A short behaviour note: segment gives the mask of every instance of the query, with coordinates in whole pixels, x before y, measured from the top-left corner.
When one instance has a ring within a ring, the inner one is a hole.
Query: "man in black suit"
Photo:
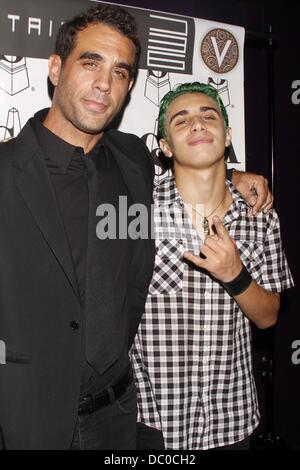
[[[105,237],[97,231],[99,205],[108,204],[116,209],[116,220],[120,220],[120,197],[126,198],[127,205],[140,203],[150,212],[153,170],[147,149],[137,137],[112,130],[106,130],[113,119],[120,111],[136,75],[140,47],[133,18],[124,10],[116,6],[98,5],[61,26],[57,40],[55,53],[49,58],[49,77],[55,89],[51,109],[38,112],[26,125],[17,138],[0,145],[0,338],[6,344],[6,364],[0,366],[0,446],[10,449],[135,449],[136,397],[128,355],[142,313],[153,268],[154,246],[148,232],[140,236]],[[260,206],[267,197],[263,177],[253,178],[260,184]],[[243,180],[241,184],[251,187],[253,175]]]

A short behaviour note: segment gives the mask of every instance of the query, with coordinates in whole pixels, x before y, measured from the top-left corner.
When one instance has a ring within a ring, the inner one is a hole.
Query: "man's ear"
[[[130,91],[134,83],[134,79],[131,79],[129,82],[128,89],[128,93]]]
[[[225,136],[225,147],[229,147],[231,145],[232,137],[232,129],[229,127],[228,127],[225,132],[226,133]]]
[[[55,54],[52,54],[49,58],[48,64],[49,68],[49,78],[53,86],[57,86],[59,79],[60,74],[62,67],[62,62],[60,56]]]
[[[159,140],[159,144],[160,148],[166,157],[171,158],[172,158],[173,155],[168,143],[165,139],[163,139],[163,138]]]

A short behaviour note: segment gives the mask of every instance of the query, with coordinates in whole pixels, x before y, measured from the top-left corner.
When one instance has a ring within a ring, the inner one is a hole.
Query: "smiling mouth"
[[[192,146],[194,145],[203,144],[209,144],[213,142],[213,139],[209,137],[205,137],[194,139],[188,143]]]
[[[98,101],[86,99],[83,100],[84,106],[85,108],[91,111],[96,112],[102,113],[106,111],[109,105],[106,103],[102,101]]]

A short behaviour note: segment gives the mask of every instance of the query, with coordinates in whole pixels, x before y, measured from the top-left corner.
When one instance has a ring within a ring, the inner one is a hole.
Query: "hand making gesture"
[[[205,258],[195,255],[190,252],[185,252],[184,254],[185,258],[189,260],[199,267],[205,269],[217,279],[222,282],[229,282],[238,276],[242,268],[242,264],[239,253],[235,241],[231,238],[219,217],[214,215],[213,220],[215,229],[215,233],[206,237],[200,253],[205,256]]]
[[[201,253],[205,258],[195,255],[190,252],[185,252],[183,256],[197,266],[206,270],[220,282],[226,290],[235,300],[239,305],[244,314],[260,328],[265,328],[274,324],[277,318],[280,302],[279,294],[267,291],[256,283],[251,277],[241,260],[240,255],[235,242],[230,236],[218,216],[212,218],[215,229],[215,235],[207,236],[201,249]]]

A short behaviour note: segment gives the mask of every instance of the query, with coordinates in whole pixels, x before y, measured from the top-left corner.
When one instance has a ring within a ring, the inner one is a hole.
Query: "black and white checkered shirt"
[[[232,297],[230,297],[221,285],[207,274],[184,261],[183,252],[187,250],[199,253],[202,243],[184,209],[184,205],[173,178],[169,177],[154,190],[156,236],[156,255],[155,268],[143,316],[131,354],[138,390],[139,420],[149,426],[162,430],[166,449],[207,449],[231,444],[242,440],[252,433],[259,421],[259,412],[255,385],[252,371],[250,323]],[[291,287],[293,283],[281,243],[278,217],[274,210],[266,214],[260,214],[254,218],[247,216],[248,205],[230,182],[227,182],[234,202],[222,220],[231,237],[236,241],[243,262],[257,283],[269,291],[278,292]]]

